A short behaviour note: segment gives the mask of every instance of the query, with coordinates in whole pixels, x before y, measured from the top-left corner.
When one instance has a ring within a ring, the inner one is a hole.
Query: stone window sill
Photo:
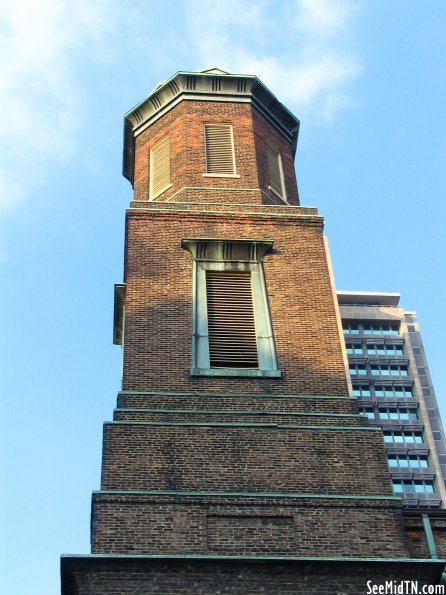
[[[280,370],[263,370],[255,369],[233,368],[192,368],[190,374],[192,376],[221,376],[228,377],[258,377],[262,378],[266,377],[281,378],[282,374]]]
[[[240,175],[234,174],[225,174],[209,173],[205,173],[201,175],[203,176],[201,177],[210,178],[235,178],[240,179],[241,177]]]

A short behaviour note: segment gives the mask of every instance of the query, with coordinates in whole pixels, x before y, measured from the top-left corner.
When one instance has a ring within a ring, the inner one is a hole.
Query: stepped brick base
[[[217,595],[221,594],[248,595],[356,595],[368,592],[368,585],[383,585],[388,581],[399,583],[403,581],[418,581],[418,590],[424,585],[439,584],[444,562],[431,560],[403,561],[285,559],[263,558],[229,558],[223,559],[201,558],[100,557],[86,556],[82,557],[62,557],[63,595],[152,595]]]

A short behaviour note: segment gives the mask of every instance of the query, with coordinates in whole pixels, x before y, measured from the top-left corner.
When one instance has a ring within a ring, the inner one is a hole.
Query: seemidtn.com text
[[[446,595],[445,585],[426,585],[422,585],[417,581],[410,580],[396,581],[386,581],[383,583],[377,584],[370,580],[367,583],[367,595]]]

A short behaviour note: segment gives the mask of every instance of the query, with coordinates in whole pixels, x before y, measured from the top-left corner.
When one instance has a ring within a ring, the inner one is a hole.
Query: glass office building
[[[371,424],[378,425],[382,428],[394,493],[401,497],[405,506],[420,508],[428,507],[444,508],[446,504],[445,478],[446,474],[446,450],[444,432],[415,313],[406,311],[399,305],[400,294],[386,293],[341,291],[337,293],[353,395],[357,397],[360,412],[368,418]]]

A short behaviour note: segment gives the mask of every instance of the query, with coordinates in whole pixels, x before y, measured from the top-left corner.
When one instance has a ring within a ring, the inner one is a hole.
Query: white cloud
[[[65,2],[61,0],[13,0],[0,0],[0,33],[2,40],[0,47],[0,111],[2,115],[2,126],[0,130],[0,140],[4,154],[0,171],[0,210],[5,211],[24,201],[27,193],[38,179],[44,177],[48,157],[58,163],[69,154],[77,124],[74,107],[80,96],[71,62],[73,53],[81,50],[84,44],[100,39],[105,31],[108,0]]]
[[[353,103],[347,92],[348,83],[356,77],[361,69],[360,63],[348,46],[348,31],[359,8],[358,2],[347,0],[288,0],[279,4],[272,0],[264,0],[253,5],[249,0],[192,0],[189,4],[187,28],[191,44],[196,50],[204,65],[218,65],[231,71],[258,75],[278,97],[297,111],[299,116],[313,119],[332,118],[338,110]]]
[[[121,4],[116,0],[0,0],[0,108],[2,115],[0,142],[3,152],[0,167],[0,214],[25,203],[36,187],[44,184],[49,170],[68,162],[78,149],[86,109],[85,100],[95,83],[88,89],[84,80],[92,77],[91,66],[106,63],[118,69],[116,84],[126,85],[126,76],[142,77],[142,69],[147,68],[148,82],[154,71],[175,63],[177,70],[185,69],[190,62],[206,67],[217,65],[230,71],[255,74],[308,124],[311,119],[331,118],[342,108],[353,103],[348,94],[348,84],[360,72],[360,63],[348,44],[360,0],[259,0],[169,0],[165,3],[157,4],[141,0],[128,0]],[[123,75],[123,64],[139,69]],[[108,77],[104,85],[115,84]]]
[[[341,32],[349,25],[352,19],[358,11],[358,5],[350,0],[296,0],[297,17],[296,25],[304,31],[319,35],[323,34],[326,36]]]

